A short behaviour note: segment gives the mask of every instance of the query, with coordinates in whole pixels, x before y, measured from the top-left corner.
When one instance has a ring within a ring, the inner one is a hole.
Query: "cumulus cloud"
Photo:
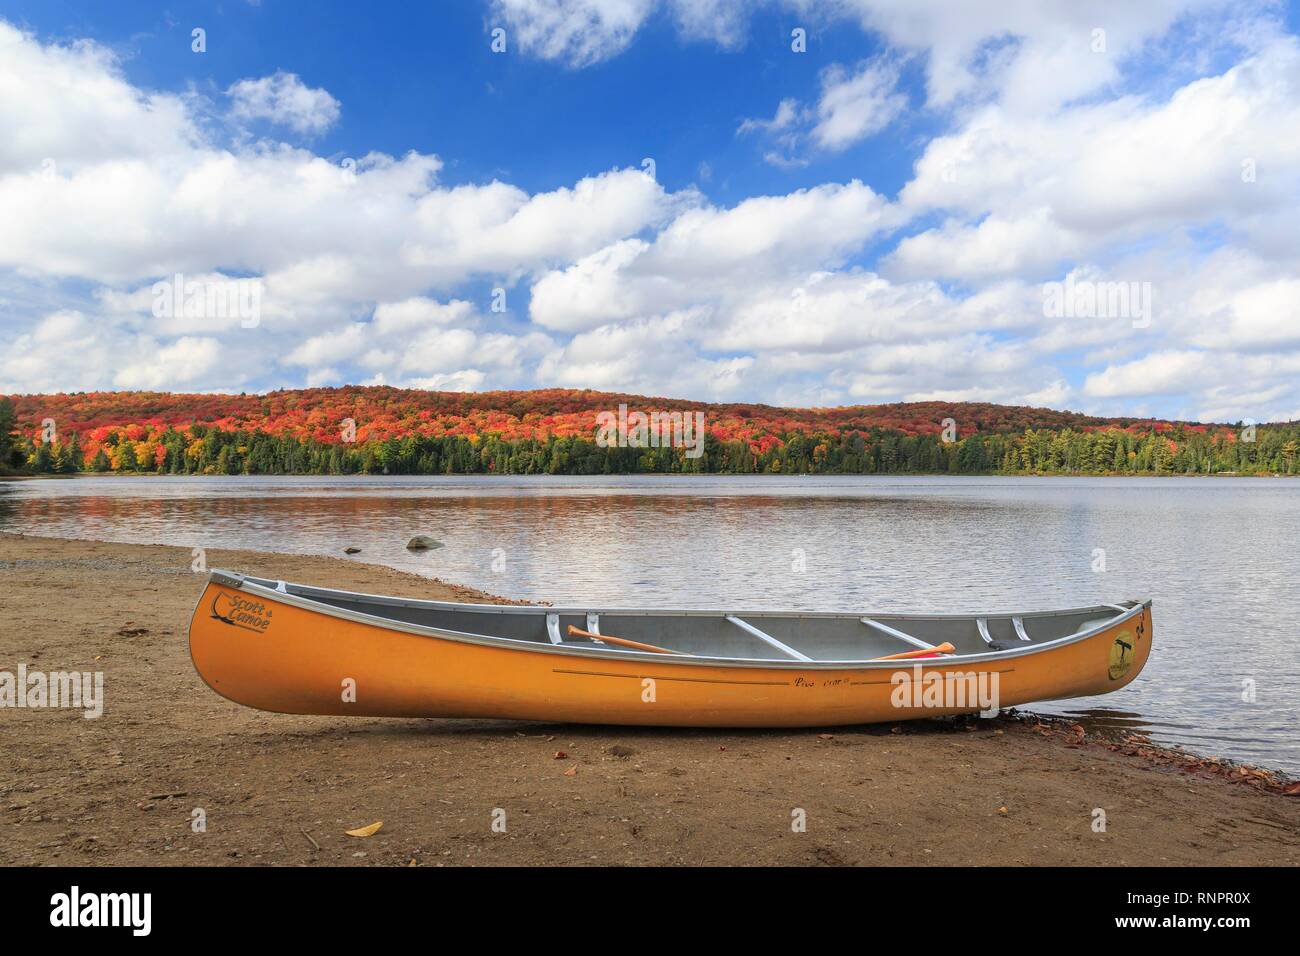
[[[280,71],[270,76],[254,79],[243,79],[233,84],[226,92],[232,101],[231,115],[237,119],[260,119],[288,127],[301,134],[316,135],[324,132],[336,123],[340,114],[340,103],[327,90],[307,87],[296,74]]]
[[[492,13],[507,29],[507,45],[512,37],[523,51],[546,60],[560,61],[574,67],[588,66],[620,53],[631,41],[655,6],[654,0],[494,0]]]
[[[889,205],[866,185],[856,181],[843,185],[825,185],[780,196],[753,197],[727,209],[700,207],[682,213],[661,230],[652,242],[625,240],[582,258],[570,267],[545,274],[532,287],[531,318],[544,327],[573,332],[641,314],[670,311],[719,296],[726,298],[733,290],[795,271],[835,263],[887,227],[891,214]]]
[[[92,42],[49,44],[0,21],[0,370],[0,392],[109,388],[234,389],[355,382],[461,389],[566,385],[696,397],[815,404],[933,398],[1018,402],[1110,413],[1263,420],[1300,415],[1300,229],[1293,214],[1300,190],[1300,49],[1280,27],[1229,31],[1204,64],[1130,70],[1137,53],[1160,60],[1185,29],[1212,36],[1232,13],[1213,0],[1157,0],[1082,11],[1057,0],[971,12],[936,0],[842,0],[816,8],[773,0],[819,27],[857,21],[879,43],[874,57],[821,72],[813,91],[783,97],[772,115],[740,124],[776,164],[802,167],[886,131],[911,97],[935,127],[896,197],[855,179],[719,203],[692,188],[670,191],[640,169],[590,170],[536,192],[499,180],[443,184],[443,159],[430,153],[369,154],[343,166],[307,148],[208,122],[214,103],[129,84],[113,54]],[[682,37],[734,48],[745,43],[750,4],[499,0],[489,12],[523,53],[577,69],[618,55],[657,10]],[[232,85],[229,119],[262,122],[310,138],[338,122],[340,104],[289,73]],[[1049,313],[1043,282],[1144,282],[1155,294],[1150,322],[1127,315]],[[261,315],[251,326],[228,314],[154,314],[155,283],[177,277],[216,290],[258,282]],[[899,65],[924,76],[924,91],[902,84]]]
[[[76,171],[87,165],[165,156],[172,151],[187,151],[201,141],[201,134],[182,97],[167,93],[151,93],[133,87],[121,77],[116,56],[108,49],[87,41],[65,45],[44,44],[0,19],[0,130],[0,175],[29,176],[35,181]]]
[[[762,133],[781,148],[765,153],[765,160],[774,165],[790,168],[808,164],[808,158],[798,155],[805,143],[827,152],[841,151],[885,128],[906,107],[906,97],[897,90],[899,75],[897,62],[878,58],[861,63],[853,72],[837,63],[822,71],[820,96],[815,106],[805,107],[795,98],[789,97],[781,100],[774,116],[769,120],[754,118],[744,120],[737,129],[738,135]]]
[[[306,150],[265,140],[245,147],[216,141],[198,124],[185,100],[131,88],[112,55],[88,41],[67,48],[47,45],[0,22],[0,85],[11,92],[0,105],[10,135],[0,147],[0,271],[34,300],[32,284],[73,280],[93,285],[94,296],[71,310],[11,311],[0,332],[6,355],[0,390],[24,391],[58,387],[121,387],[165,380],[181,387],[237,387],[267,367],[251,363],[216,363],[213,334],[231,336],[222,346],[248,354],[279,355],[317,379],[348,358],[384,356],[384,347],[360,347],[302,362],[316,328],[346,344],[373,311],[373,334],[426,324],[464,325],[474,310],[456,301],[440,304],[426,295],[483,276],[509,287],[532,271],[580,257],[655,224],[698,201],[692,192],[671,195],[640,170],[613,170],[584,177],[572,185],[533,194],[499,181],[445,188],[438,185],[439,157],[412,152],[399,158],[374,153],[342,166]],[[153,284],[174,278],[212,288],[256,279],[262,294],[260,320],[253,329],[228,315],[152,315]],[[288,77],[231,90],[247,114],[269,109],[288,124],[319,129],[322,100]],[[532,382],[525,370],[508,368],[511,357],[527,362],[539,339],[517,331],[475,341],[506,358],[474,361],[524,385]],[[99,356],[78,374],[40,358],[45,340],[73,314],[84,317],[61,347],[80,337],[83,353]],[[409,355],[420,353],[427,368],[438,350],[426,345],[401,359],[399,373],[418,373]],[[87,306],[101,309],[100,323],[83,314]],[[86,122],[101,113],[113,123]]]
[[[744,44],[749,15],[760,5],[758,0],[584,0],[491,0],[490,29],[506,29],[507,49],[512,41],[528,55],[576,69],[596,65],[622,53],[660,7],[676,25],[679,36],[686,40],[710,41],[723,49],[734,49]]]
[[[899,199],[914,211],[948,210],[960,215],[901,243],[891,260],[901,275],[925,274],[968,278],[1011,273],[1038,275],[1065,257],[1085,256],[1118,240],[1136,240],[1157,230],[1220,223],[1253,245],[1261,223],[1300,191],[1300,137],[1276,134],[1277,129],[1300,129],[1300,45],[1291,37],[1276,40],[1223,74],[1189,83],[1164,102],[1127,97],[1030,120],[1016,118],[997,106],[981,111],[955,133],[931,141]],[[1260,246],[1273,245],[1277,234],[1265,228]],[[1271,170],[1266,178],[1257,174],[1260,167]]]
[[[877,61],[862,64],[855,73],[837,65],[828,68],[822,79],[822,92],[816,108],[816,122],[811,131],[812,138],[823,149],[840,150],[883,129],[906,106],[906,97],[896,91],[898,76],[897,68],[891,64]]]

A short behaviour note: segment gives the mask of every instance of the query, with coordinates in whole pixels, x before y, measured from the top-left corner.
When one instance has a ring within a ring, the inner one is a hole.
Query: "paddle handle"
[[[900,660],[931,656],[938,654],[953,653],[956,648],[948,641],[929,649],[921,649],[889,655],[872,659],[874,661]]]
[[[664,654],[669,654],[685,656],[680,652],[648,644],[590,632],[568,625],[567,632],[569,636],[577,636],[618,645],[632,649]]]

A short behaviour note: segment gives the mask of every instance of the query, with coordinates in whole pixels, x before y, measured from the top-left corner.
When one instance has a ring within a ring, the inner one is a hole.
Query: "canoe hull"
[[[997,707],[1110,692],[1131,682],[1146,664],[1151,642],[1150,608],[1086,638],[1027,654],[980,662],[948,658],[869,666],[767,666],[658,659],[650,661],[569,653],[549,648],[503,647],[406,632],[333,615],[209,582],[190,622],[191,653],[196,670],[214,691],[238,703],[267,711],[302,714],[403,717],[473,717],[648,726],[775,727],[848,725],[975,712],[994,694]]]

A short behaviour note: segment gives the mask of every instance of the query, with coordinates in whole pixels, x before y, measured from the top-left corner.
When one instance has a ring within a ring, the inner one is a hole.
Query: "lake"
[[[654,607],[836,609],[895,611],[1028,610],[1154,598],[1154,649],[1146,670],[1131,686],[1103,698],[1040,704],[1029,709],[1131,725],[1166,743],[1300,773],[1300,482],[1277,479],[1118,478],[541,476],[537,477],[101,477],[0,483],[0,529],[48,536],[336,555],[353,545],[363,560],[470,585],[501,595],[570,604]],[[407,552],[405,542],[417,532],[437,538],[445,547],[424,553]]]

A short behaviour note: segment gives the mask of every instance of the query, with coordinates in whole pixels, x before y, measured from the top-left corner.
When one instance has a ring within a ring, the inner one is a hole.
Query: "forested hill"
[[[565,435],[569,427],[582,434],[594,431],[594,414],[626,404],[630,410],[704,411],[709,425],[752,426],[755,431],[892,428],[911,434],[940,433],[944,417],[983,432],[1021,431],[1026,428],[1104,426],[1126,427],[1150,420],[1100,418],[1048,409],[977,403],[921,402],[827,408],[784,408],[758,404],[711,404],[678,399],[572,389],[478,392],[443,392],[375,386],[272,391],[265,394],[183,394],[156,392],[102,392],[12,396],[20,423],[34,429],[48,416],[74,431],[131,424],[186,426],[195,422],[302,436],[319,423],[336,430],[338,421],[351,417],[376,437],[403,436],[429,422],[444,422],[452,432],[465,423],[491,423],[515,437],[541,419]]]
[[[462,393],[374,387],[345,387],[234,395],[109,392],[12,396],[0,402],[0,467],[37,472],[97,471],[228,474],[326,473],[587,474],[637,472],[808,473],[1250,473],[1296,473],[1300,427],[1294,423],[1257,426],[1194,424],[1135,418],[1102,418],[1048,409],[976,403],[927,402],[803,409],[751,404],[708,404],[686,400],[564,389]],[[617,413],[621,404],[630,412],[704,413],[704,440],[649,448],[598,439],[598,414]]]

